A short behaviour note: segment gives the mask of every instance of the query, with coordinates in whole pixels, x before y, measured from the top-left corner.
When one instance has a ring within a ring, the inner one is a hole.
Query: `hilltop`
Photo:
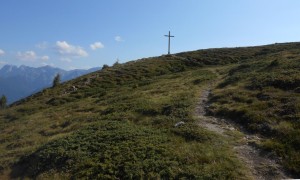
[[[300,124],[299,117],[300,101],[299,97],[300,81],[300,43],[285,43],[254,47],[210,49],[179,53],[172,55],[141,59],[123,64],[117,64],[64,83],[57,87],[45,89],[27,98],[13,104],[8,108],[0,111],[0,178],[24,178],[69,179],[73,178],[112,179],[123,178],[127,179],[154,178],[177,179],[181,178],[196,179],[251,179],[256,177],[247,163],[241,159],[234,148],[237,144],[246,143],[267,154],[268,158],[276,160],[291,176],[300,177]],[[232,124],[233,129],[222,134],[204,126],[206,115]],[[207,93],[207,102],[198,102],[204,91]],[[255,135],[257,139],[245,141],[245,134]],[[266,177],[276,178],[276,174],[262,174]],[[201,111],[199,117],[195,117],[195,111]],[[272,170],[262,173],[272,173]],[[268,169],[273,167],[261,167]]]

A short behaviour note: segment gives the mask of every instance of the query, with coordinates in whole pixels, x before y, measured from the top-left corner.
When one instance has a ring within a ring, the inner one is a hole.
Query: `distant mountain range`
[[[93,68],[86,70],[78,69],[67,71],[62,69],[49,66],[46,66],[35,68],[22,65],[18,67],[13,65],[4,65],[0,71],[0,96],[5,95],[7,98],[9,104],[28,96],[35,92],[47,87],[51,87],[53,79],[58,72],[61,76],[61,80],[64,82],[75,78],[101,69],[99,67]]]

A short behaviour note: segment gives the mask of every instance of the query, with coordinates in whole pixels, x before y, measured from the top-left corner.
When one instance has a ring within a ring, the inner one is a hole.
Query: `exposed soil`
[[[229,120],[224,119],[206,115],[206,109],[208,106],[207,102],[210,91],[209,89],[203,91],[200,97],[195,111],[195,115],[198,120],[198,125],[203,127],[220,135],[228,139],[228,143],[233,146],[232,147],[237,156],[246,166],[249,170],[249,173],[253,179],[259,180],[266,179],[288,179],[288,177],[285,173],[282,168],[274,157],[270,157],[270,153],[264,152],[255,146],[257,144],[262,140],[258,135],[248,134],[240,129],[241,128],[236,124]],[[239,134],[239,137],[232,135],[234,134]]]

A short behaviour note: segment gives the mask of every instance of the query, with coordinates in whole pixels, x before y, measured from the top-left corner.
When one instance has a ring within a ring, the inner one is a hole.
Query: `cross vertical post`
[[[175,37],[176,36],[171,36],[171,34],[169,30],[169,34],[164,36],[168,37],[168,56],[170,53],[170,41],[171,37]]]

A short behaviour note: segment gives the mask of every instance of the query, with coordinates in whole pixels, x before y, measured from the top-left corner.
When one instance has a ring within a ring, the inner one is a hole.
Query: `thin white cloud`
[[[82,69],[87,70],[93,68],[91,66],[87,66],[79,67],[79,68],[74,66],[70,66],[66,69],[71,70]]]
[[[114,40],[115,38],[115,41],[120,42],[124,41],[122,37],[120,36],[115,36]]]
[[[44,41],[44,42],[37,44],[36,47],[40,49],[44,49],[43,50],[48,48],[48,43]]]
[[[91,43],[90,48],[93,50],[104,48],[104,45],[100,42],[96,42],[92,44]]]
[[[69,63],[73,61],[69,58],[65,57],[59,59],[63,62],[68,62]]]
[[[4,61],[0,61],[0,65],[3,65],[8,63]]]
[[[66,69],[71,70],[72,70],[79,69],[73,66],[70,66]]]
[[[0,50],[0,56],[4,55],[5,53],[5,51],[1,49]]]
[[[42,56],[38,56],[34,51],[27,51],[25,52],[18,52],[17,54],[17,58],[22,61],[25,61],[34,62],[38,60],[47,61],[51,58],[50,57],[46,55]]]
[[[25,61],[33,61],[37,60],[37,56],[35,52],[33,51],[27,51],[23,53],[22,52],[18,52],[17,55],[17,57],[20,59],[18,60]]]
[[[56,47],[58,51],[58,53],[64,56],[77,57],[84,57],[88,56],[88,53],[81,47],[80,46],[76,46],[69,44],[65,41],[57,41],[56,43]]]
[[[44,62],[40,64],[43,66],[50,66],[54,67],[55,65],[52,63],[49,64]]]
[[[43,61],[47,61],[51,58],[48,56],[42,56],[40,59]]]

